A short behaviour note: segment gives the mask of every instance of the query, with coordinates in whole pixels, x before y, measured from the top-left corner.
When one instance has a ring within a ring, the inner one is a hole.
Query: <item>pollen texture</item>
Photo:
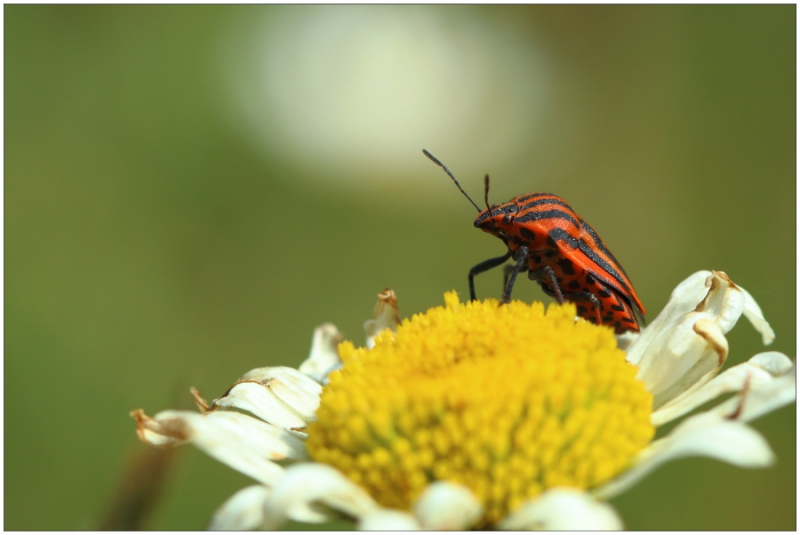
[[[461,304],[454,291],[445,295],[445,305],[403,321],[396,333],[386,330],[378,336],[374,349],[356,348],[348,341],[338,347],[344,366],[332,375],[322,393],[316,421],[308,427],[307,449],[313,459],[336,467],[384,506],[408,510],[427,484],[440,479],[467,485],[484,505],[484,517],[476,527],[491,526],[527,500],[554,486],[590,489],[614,477],[628,466],[632,457],[649,443],[655,431],[650,422],[652,397],[635,377],[636,368],[627,363],[610,329],[575,320],[575,305],[530,305],[516,301],[501,307],[495,299]]]

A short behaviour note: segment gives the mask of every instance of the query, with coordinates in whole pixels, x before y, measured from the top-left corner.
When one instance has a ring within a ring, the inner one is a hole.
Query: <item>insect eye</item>
[[[516,214],[518,212],[518,208],[517,205],[510,205],[508,209],[508,213],[512,215]]]

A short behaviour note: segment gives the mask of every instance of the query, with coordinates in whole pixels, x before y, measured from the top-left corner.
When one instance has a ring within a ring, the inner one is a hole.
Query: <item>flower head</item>
[[[639,335],[616,340],[611,329],[576,320],[574,306],[512,303],[504,307],[494,300],[461,304],[453,291],[445,295],[445,304],[399,323],[396,298],[390,290],[380,295],[374,318],[366,323],[367,347],[338,342],[338,331],[330,324],[316,329],[310,358],[298,368],[261,368],[248,373],[210,405],[194,392],[202,413],[165,411],[152,418],[134,410],[141,439],[159,446],[188,441],[260,482],[237,493],[217,511],[211,526],[232,529],[278,526],[286,519],[321,523],[335,510],[356,519],[364,529],[461,529],[478,527],[568,529],[621,528],[621,522],[613,509],[602,501],[625,490],[665,461],[688,455],[706,455],[742,466],[767,466],[774,458],[765,440],[744,422],[794,400],[794,365],[782,353],[763,353],[718,375],[729,351],[725,334],[743,313],[762,333],[766,344],[774,336],[754,300],[722,272],[698,272],[678,286],[665,310]],[[736,395],[708,411],[687,418],[666,437],[653,441],[655,427],[682,416],[726,391]],[[243,409],[254,416],[228,410]]]
[[[631,458],[649,443],[655,431],[650,422],[652,398],[625,359],[610,329],[599,329],[584,321],[576,322],[574,304],[551,305],[546,312],[541,302],[530,305],[518,301],[502,307],[493,299],[462,304],[454,292],[445,295],[446,307],[437,307],[401,323],[395,333],[388,329],[378,336],[372,349],[357,349],[347,341],[338,348],[344,367],[333,373],[322,394],[316,421],[309,426],[306,446],[312,459],[335,467],[370,493],[382,506],[408,510],[432,481],[448,481],[466,486],[484,507],[483,523],[494,525],[526,500],[557,486],[592,489],[625,469]]]

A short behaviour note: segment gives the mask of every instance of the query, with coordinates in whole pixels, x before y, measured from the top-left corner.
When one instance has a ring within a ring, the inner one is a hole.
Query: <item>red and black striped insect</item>
[[[423,148],[425,155],[444,169],[460,190],[480,212],[473,225],[501,239],[508,248],[507,254],[481,262],[470,269],[468,279],[471,299],[475,301],[474,276],[513,259],[514,263],[505,266],[502,302],[508,303],[518,273],[527,271],[529,279],[538,281],[544,292],[562,304],[566,299],[576,304],[578,315],[588,321],[612,327],[618,335],[627,331],[639,332],[639,318],[644,316],[645,310],[624,270],[593,228],[575,213],[563,199],[548,193],[533,193],[517,197],[505,203],[488,206],[489,176],[485,176],[485,200],[487,208],[483,210],[467,195],[447,166]]]

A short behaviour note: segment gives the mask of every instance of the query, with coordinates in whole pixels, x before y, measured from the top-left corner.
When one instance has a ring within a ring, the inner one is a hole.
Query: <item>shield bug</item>
[[[504,269],[504,288],[501,301],[508,304],[517,275],[521,272],[527,272],[530,279],[538,282],[545,293],[561,303],[567,300],[576,304],[577,315],[595,324],[611,326],[618,335],[628,331],[639,332],[639,319],[643,319],[645,310],[624,270],[594,229],[574,212],[569,204],[557,196],[547,193],[533,193],[517,197],[505,203],[490,206],[488,202],[489,176],[485,177],[485,210],[481,209],[465,192],[448,167],[423,148],[423,153],[446,172],[479,213],[474,222],[474,226],[501,239],[508,248],[504,255],[483,261],[470,269],[468,279],[471,299],[475,301],[474,276],[512,260]]]

